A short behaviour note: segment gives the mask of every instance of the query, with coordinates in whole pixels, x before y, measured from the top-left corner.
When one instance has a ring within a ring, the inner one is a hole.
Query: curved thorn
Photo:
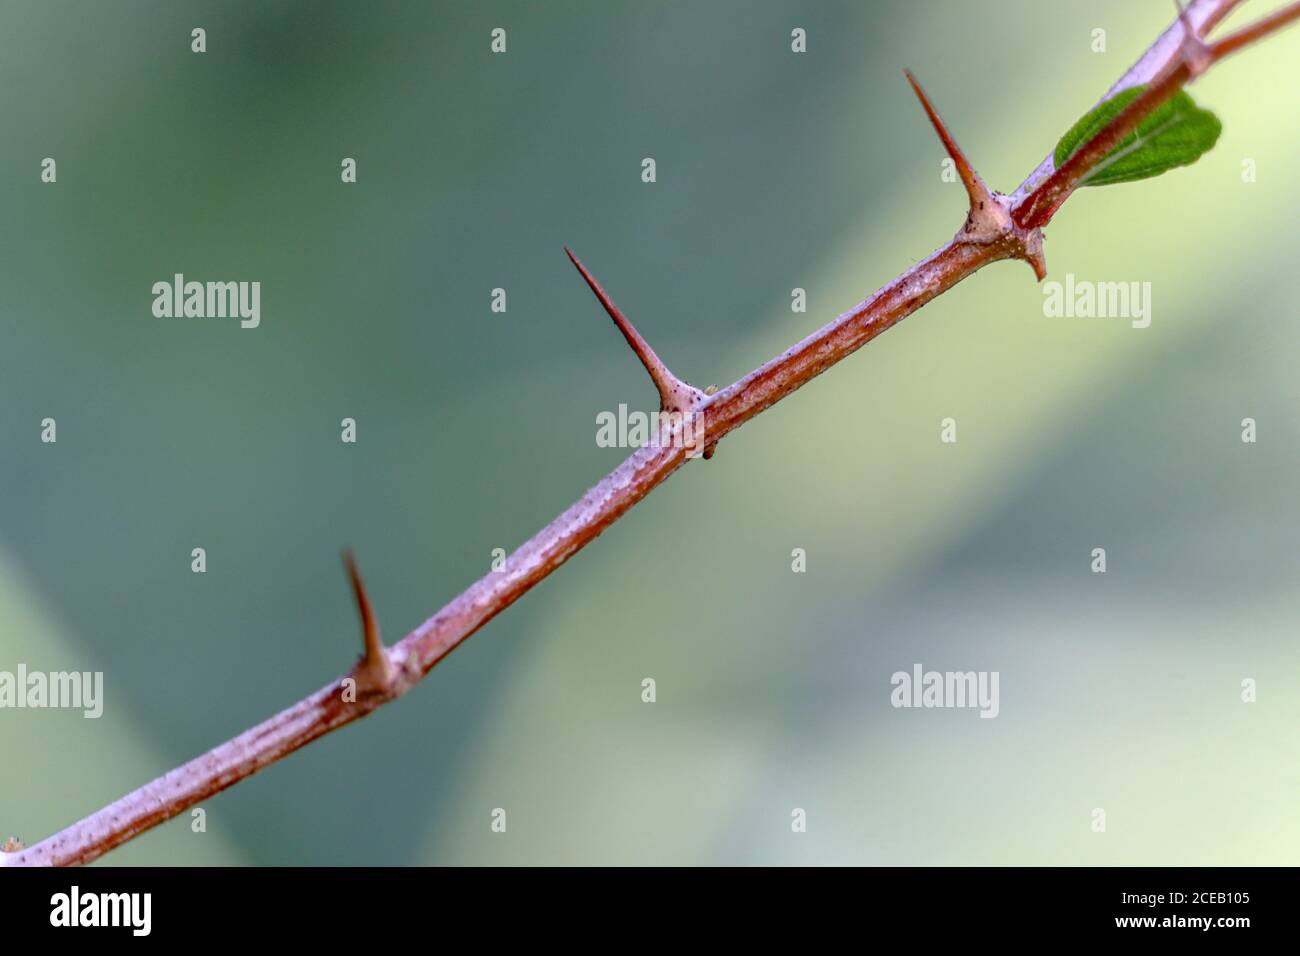
[[[954,139],[917,80],[909,69],[904,69],[905,76],[922,105],[945,149],[952,159],[968,193],[972,213],[977,213],[986,208],[985,204],[992,198],[991,192],[976,171],[972,167],[964,153]]]

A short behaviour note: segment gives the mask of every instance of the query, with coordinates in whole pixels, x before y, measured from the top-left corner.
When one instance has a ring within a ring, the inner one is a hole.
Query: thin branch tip
[[[564,249],[570,260],[622,334],[648,373],[660,396],[661,411],[684,412],[695,410],[707,400],[705,393],[674,375],[640,333],[615,304],[590,272],[566,245]]]
[[[1236,51],[1266,37],[1277,30],[1300,18],[1300,2],[1295,2],[1212,44],[1208,48],[1212,62],[1219,60]]]
[[[1300,18],[1299,0],[1223,38],[1207,45],[1199,36],[1190,11],[1179,9],[1179,21],[1183,34],[1174,58],[1147,79],[1140,94],[1078,148],[1060,168],[1056,168],[1017,204],[1013,213],[1017,225],[1028,228],[1045,226],[1076,187],[1081,184],[1089,172],[1138,127],[1140,122],[1189,82],[1229,55],[1270,35]],[[1233,4],[1225,4],[1221,9],[1224,15]]]

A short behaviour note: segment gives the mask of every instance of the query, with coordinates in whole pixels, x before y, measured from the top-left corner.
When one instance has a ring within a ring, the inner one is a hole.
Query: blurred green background
[[[625,454],[593,443],[598,410],[653,407],[653,388],[560,250],[570,244],[675,370],[697,384],[729,383],[830,319],[949,238],[964,216],[961,185],[940,182],[941,150],[900,72],[912,67],[991,186],[1010,191],[1172,18],[1169,2],[522,2],[10,3],[0,8],[4,148],[0,150],[0,668],[103,670],[105,713],[0,710],[0,829],[32,843],[287,705],[350,667],[360,639],[338,551],[355,547],[390,641],[410,630],[579,496]],[[1219,145],[1195,166],[1147,183],[1081,191],[1048,228],[1049,278],[1152,282],[1153,323],[1050,318],[1024,264],[991,266],[724,442],[713,461],[692,463],[575,559],[457,651],[405,699],[205,803],[208,832],[192,834],[187,814],[104,858],[107,864],[786,863],[1300,864],[1299,401],[1295,263],[1298,31],[1226,62],[1192,90],[1225,124]],[[919,662],[929,669],[1000,671],[1001,716],[891,708],[889,675]],[[262,281],[262,323],[152,318],[150,286],[178,271],[197,279]],[[339,442],[341,418],[358,420],[358,444]],[[489,30],[507,29],[508,53],[490,54]],[[939,442],[940,419],[957,419],[958,444]],[[58,184],[38,181],[44,156],[58,160]],[[340,183],[341,158],[357,158],[358,183]],[[207,548],[208,573],[190,573],[191,548]],[[39,442],[44,417],[58,419],[58,444]],[[1092,548],[1107,548],[1108,573],[1089,572]],[[791,28],[807,29],[808,53],[790,53]],[[206,28],[208,53],[189,52],[193,27]],[[657,159],[658,183],[639,181],[644,156]],[[790,311],[794,286],[808,289],[808,313]],[[791,833],[791,808],[807,810],[808,832]],[[1239,440],[1245,416],[1258,420],[1258,443]],[[507,313],[488,310],[496,286],[508,289]],[[791,549],[807,550],[807,574],[791,573]],[[1258,681],[1258,703],[1240,702],[1242,679]],[[658,702],[641,703],[642,678],[657,680]],[[507,833],[490,832],[494,807],[508,811]],[[1248,2],[1247,19],[1279,4]]]

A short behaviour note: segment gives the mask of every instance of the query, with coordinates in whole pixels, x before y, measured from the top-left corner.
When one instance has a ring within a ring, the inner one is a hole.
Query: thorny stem
[[[1039,281],[1046,276],[1046,264],[1043,256],[1041,233],[1035,229],[1022,229],[1013,222],[1009,198],[990,190],[971,165],[910,70],[905,70],[905,75],[962,179],[968,194],[969,206],[967,218],[955,241],[999,244],[1004,246],[1012,257],[1022,259],[1029,263]]]
[[[504,569],[488,573],[391,648],[384,650],[366,593],[350,557],[346,560],[362,618],[364,655],[350,676],[338,679],[262,723],[25,850],[0,854],[0,865],[70,865],[86,863],[328,733],[403,695],[459,644],[520,597],[618,519],[687,460],[689,447],[669,440],[641,448],[505,560]],[[709,444],[717,441],[985,265],[1002,259],[1021,258],[1042,270],[1037,223],[1047,222],[1085,172],[1149,112],[1189,78],[1182,26],[1175,22],[1108,94],[1145,82],[1160,92],[1143,94],[1058,171],[1048,159],[1031,174],[1012,197],[998,197],[1000,210],[1013,213],[1016,222],[958,234],[947,244],[847,312],[737,382],[701,402]],[[678,382],[576,259],[570,256],[650,373],[663,398],[665,382]],[[1214,61],[1270,33],[1300,15],[1300,2],[1207,48]],[[1241,0],[1195,0],[1184,15],[1203,32],[1221,20]],[[947,149],[961,169],[966,160],[909,73],[909,77]],[[975,208],[979,204],[971,183],[983,184],[966,163],[965,182]]]

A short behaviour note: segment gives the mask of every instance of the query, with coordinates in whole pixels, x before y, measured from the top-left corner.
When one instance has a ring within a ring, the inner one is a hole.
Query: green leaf
[[[1187,93],[1180,90],[1143,120],[1135,131],[1123,140],[1081,180],[1080,185],[1097,186],[1139,180],[1159,175],[1173,168],[1192,164],[1215,144],[1221,132],[1221,123],[1213,112],[1199,108]],[[1123,91],[1085,115],[1062,138],[1055,149],[1054,160],[1058,169],[1081,147],[1100,131],[1144,90],[1145,86],[1136,86]]]

